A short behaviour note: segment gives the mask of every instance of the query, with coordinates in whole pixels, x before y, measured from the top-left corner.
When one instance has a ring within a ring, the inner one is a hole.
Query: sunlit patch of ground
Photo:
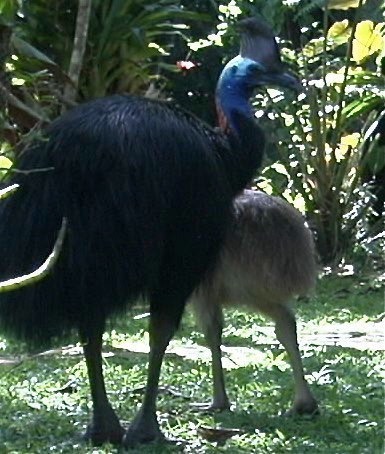
[[[171,344],[162,369],[158,414],[163,431],[174,438],[182,439],[184,443],[177,446],[148,446],[130,452],[136,453],[218,453],[287,453],[384,454],[383,412],[385,368],[384,353],[384,322],[383,289],[351,277],[323,280],[312,298],[297,305],[299,338],[308,380],[320,404],[321,416],[313,419],[289,419],[279,415],[291,405],[293,393],[291,373],[285,352],[275,339],[273,325],[260,316],[239,310],[227,310],[223,346],[228,391],[232,404],[232,412],[210,415],[198,413],[190,406],[193,401],[209,401],[211,396],[210,354],[190,314],[186,315],[181,330]],[[0,453],[25,454],[56,453],[113,453],[118,451],[111,446],[95,449],[85,445],[80,438],[90,416],[89,392],[84,361],[81,354],[81,347],[74,336],[71,343],[31,355],[26,355],[24,346],[0,338]],[[145,312],[146,308],[138,308],[131,314],[120,318],[114,329],[105,335],[104,357],[106,384],[112,404],[123,421],[128,424],[139,406],[146,377],[147,359],[147,319],[133,316]]]

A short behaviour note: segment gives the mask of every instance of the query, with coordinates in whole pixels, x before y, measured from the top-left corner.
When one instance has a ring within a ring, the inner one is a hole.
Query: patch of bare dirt
[[[361,350],[385,351],[385,319],[373,322],[331,323],[310,328],[299,329],[299,341],[301,349],[308,349],[312,346],[335,346],[341,348],[350,348]],[[255,347],[235,347],[223,346],[225,368],[236,368],[260,362],[264,354],[257,345],[274,345],[278,344],[273,327],[259,327]],[[166,354],[173,354],[194,361],[199,360],[210,361],[211,357],[209,349],[197,344],[185,344],[178,340],[172,340]],[[115,356],[126,357],[132,354],[146,354],[149,350],[147,342],[141,341],[132,342],[128,341],[120,343],[102,354],[106,357]],[[68,346],[58,349],[48,350],[33,356],[38,357],[56,355],[82,355],[82,348],[78,346]],[[0,366],[14,366],[20,364],[25,358],[0,357]]]

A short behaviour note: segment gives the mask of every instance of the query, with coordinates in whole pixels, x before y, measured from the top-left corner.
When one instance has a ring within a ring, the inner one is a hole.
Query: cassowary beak
[[[263,83],[267,85],[273,85],[282,87],[290,89],[298,93],[302,91],[303,87],[300,81],[297,77],[293,75],[288,72],[268,72],[260,75],[260,79],[263,79]]]
[[[238,22],[237,27],[241,35],[240,56],[254,61],[260,65],[266,70],[262,73],[258,74],[258,85],[273,85],[291,89],[298,93],[303,88],[299,80],[293,75],[283,70],[279,48],[273,32],[270,27],[257,17],[251,17]]]

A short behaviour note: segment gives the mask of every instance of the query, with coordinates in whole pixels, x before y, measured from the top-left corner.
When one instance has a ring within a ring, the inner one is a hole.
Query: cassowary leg
[[[92,419],[88,426],[85,434],[85,438],[97,446],[109,442],[115,444],[120,444],[125,430],[121,426],[119,420],[111,406],[107,397],[103,375],[102,366],[102,337],[104,329],[101,325],[100,329],[93,326],[92,334],[88,329],[88,333],[80,332],[80,336],[83,346],[90,386],[93,405],[93,414]]]
[[[164,440],[165,438],[160,430],[156,415],[156,403],[161,367],[166,349],[170,341],[178,327],[183,311],[184,305],[177,309],[170,303],[169,314],[166,307],[159,310],[159,305],[156,311],[151,303],[149,331],[150,348],[148,372],[146,387],[142,405],[139,411],[130,425],[123,438],[123,445],[126,447],[132,447],[138,444]]]
[[[285,306],[277,306],[274,314],[270,314],[273,318],[275,322],[275,330],[277,338],[284,347],[289,357],[292,367],[295,385],[295,396],[293,405],[287,414],[314,414],[318,413],[318,404],[311,391],[308,384],[305,379],[301,356],[298,345],[296,323],[295,317],[289,308]]]
[[[205,337],[206,342],[211,351],[212,363],[213,389],[213,399],[211,404],[192,404],[198,408],[207,411],[220,411],[230,409],[230,403],[226,392],[224,374],[222,363],[222,354],[221,349],[222,341],[223,319],[223,314],[220,305],[212,301],[207,301],[203,298],[197,298],[194,302],[194,308],[200,325]]]

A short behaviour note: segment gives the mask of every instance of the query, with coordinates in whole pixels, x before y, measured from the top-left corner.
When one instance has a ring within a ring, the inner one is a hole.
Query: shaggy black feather
[[[40,265],[51,251],[63,217],[67,217],[69,229],[59,261],[49,276],[37,284],[0,295],[0,329],[8,335],[42,344],[75,328],[86,332],[115,312],[122,310],[141,296],[165,296],[157,299],[162,305],[170,295],[168,311],[173,312],[172,302],[187,297],[216,258],[223,236],[232,197],[250,180],[260,160],[258,149],[262,150],[262,135],[252,121],[247,121],[247,140],[236,137],[227,138],[181,109],[168,103],[121,95],[117,95],[80,105],[54,122],[46,131],[44,139],[33,144],[19,159],[18,167],[23,170],[53,167],[53,170],[25,175],[15,175],[10,182],[21,184],[17,192],[0,203],[0,280],[32,271]]]

